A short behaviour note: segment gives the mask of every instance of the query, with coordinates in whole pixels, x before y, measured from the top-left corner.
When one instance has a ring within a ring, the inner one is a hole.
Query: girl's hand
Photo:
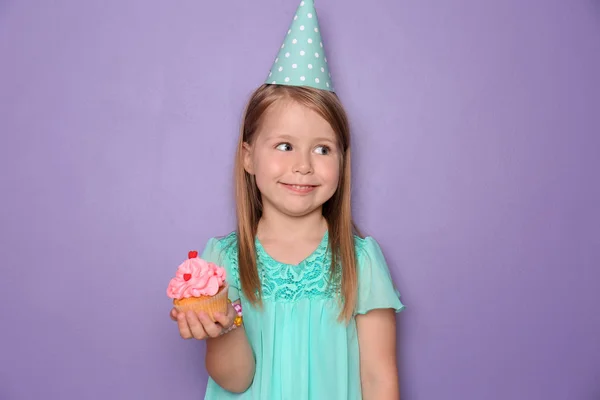
[[[227,314],[216,313],[214,316],[216,321],[214,323],[205,312],[201,312],[197,314],[189,310],[187,313],[179,312],[174,308],[170,311],[170,316],[172,320],[177,322],[180,335],[184,339],[189,339],[194,338],[200,340],[219,337],[223,331],[231,327],[237,314],[231,303],[228,303]]]

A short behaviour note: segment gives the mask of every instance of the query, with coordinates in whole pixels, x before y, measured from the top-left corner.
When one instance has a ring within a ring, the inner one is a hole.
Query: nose
[[[298,152],[293,169],[293,172],[302,174],[303,175],[309,174],[313,172],[313,168],[311,160],[310,154],[306,154],[303,152]]]

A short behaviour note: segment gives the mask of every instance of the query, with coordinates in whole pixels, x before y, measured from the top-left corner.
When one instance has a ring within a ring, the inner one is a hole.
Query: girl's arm
[[[360,354],[360,370],[363,400],[397,400],[401,397],[399,393],[398,374],[396,360],[396,322],[394,309],[375,309],[363,315],[357,315],[356,319]]]
[[[240,327],[219,337],[206,339],[206,368],[208,373],[215,382],[224,389],[231,392],[240,393],[246,391],[253,381],[255,370],[255,362],[252,350],[248,341],[244,327],[241,325]]]
[[[255,370],[255,359],[244,329],[243,325],[221,336],[223,329],[231,326],[237,314],[233,306],[229,303],[227,315],[215,314],[216,324],[204,313],[196,314],[192,312],[184,313],[178,313],[174,308],[171,312],[171,318],[178,323],[180,335],[185,339],[191,339],[206,340],[206,355],[205,360],[207,372],[216,383],[224,389],[231,392],[238,393],[246,391],[253,381]]]

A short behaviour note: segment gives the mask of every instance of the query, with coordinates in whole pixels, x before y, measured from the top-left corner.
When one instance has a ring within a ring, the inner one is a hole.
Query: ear
[[[252,146],[244,141],[243,146],[243,160],[244,168],[246,172],[252,175],[254,172],[253,164],[252,159]]]

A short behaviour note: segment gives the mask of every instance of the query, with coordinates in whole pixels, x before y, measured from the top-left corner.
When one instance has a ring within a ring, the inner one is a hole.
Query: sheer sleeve
[[[393,283],[387,263],[379,245],[372,237],[366,237],[363,241],[362,246],[359,246],[357,254],[358,266],[358,294],[356,314],[365,314],[374,309],[379,309],[390,308],[398,312],[402,311],[405,307],[400,300],[400,295]]]

